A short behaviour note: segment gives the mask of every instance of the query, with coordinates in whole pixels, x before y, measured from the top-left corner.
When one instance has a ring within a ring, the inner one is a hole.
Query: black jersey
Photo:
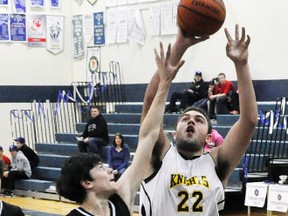
[[[119,195],[115,194],[109,198],[109,202],[110,216],[130,216],[130,212],[126,204]],[[93,216],[92,214],[88,212],[84,209],[82,207],[78,207],[78,208],[72,210],[67,216]]]

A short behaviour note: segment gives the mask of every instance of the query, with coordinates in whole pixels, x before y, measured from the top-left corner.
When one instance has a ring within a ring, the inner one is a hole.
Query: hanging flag
[[[0,6],[8,6],[8,0],[0,0]]]
[[[19,13],[25,13],[26,11],[26,0],[11,0],[13,1],[12,5],[13,9],[14,12]]]
[[[93,36],[93,18],[92,14],[86,14],[85,16],[84,14],[83,21],[83,35],[84,39],[88,44]]]
[[[0,41],[2,42],[9,41],[9,15],[7,14],[0,14]]]
[[[44,15],[27,15],[27,35],[28,45],[31,46],[45,46],[46,44],[46,16]]]
[[[74,49],[73,55],[74,59],[79,59],[83,57],[84,57],[84,52],[83,35],[83,28],[82,15],[74,15],[72,19],[73,27],[73,39],[74,45],[73,43]]]
[[[104,22],[104,17],[103,10],[102,12],[98,12],[93,14],[94,16],[94,44],[97,45],[101,45],[105,44],[105,39]]]
[[[53,8],[60,8],[60,0],[50,0],[50,7]]]
[[[87,82],[93,82],[93,74],[100,71],[100,47],[98,46],[89,46],[91,47],[87,47],[87,53],[86,57],[87,63],[87,67],[86,72],[87,70],[86,77]]]
[[[44,6],[44,0],[30,0],[30,6],[33,7],[39,7],[43,8]]]
[[[83,2],[85,0],[75,0],[76,2],[77,4],[78,2],[79,7]]]
[[[88,0],[88,2],[92,5],[94,5],[95,4],[97,0]]]
[[[46,16],[46,24],[47,40],[46,49],[54,54],[57,54],[63,51],[64,49],[64,17],[62,16]]]
[[[10,14],[10,35],[11,41],[24,42],[26,42],[26,15],[24,14]]]

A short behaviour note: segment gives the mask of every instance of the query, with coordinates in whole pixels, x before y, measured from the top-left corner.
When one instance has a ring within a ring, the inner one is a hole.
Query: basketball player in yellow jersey
[[[226,53],[235,65],[238,83],[239,92],[240,108],[241,112],[238,120],[229,131],[222,145],[214,148],[208,153],[204,154],[204,146],[211,138],[211,124],[209,118],[205,112],[199,108],[189,107],[181,114],[177,123],[176,130],[174,134],[175,146],[171,145],[169,139],[162,129],[153,152],[154,156],[153,161],[155,171],[152,176],[147,176],[146,180],[141,184],[140,203],[140,214],[143,216],[170,216],[179,215],[183,216],[192,215],[218,215],[218,211],[222,210],[224,205],[224,188],[231,173],[240,161],[250,141],[257,123],[257,106],[248,63],[248,47],[250,42],[250,38],[247,34],[247,40],[244,27],[240,33],[238,24],[236,26],[234,40],[225,28],[227,40]],[[181,32],[179,32],[176,41],[171,50],[170,63],[173,65],[179,61],[187,48],[206,39],[184,38]],[[142,115],[142,120],[144,119],[158,87],[159,78],[156,72],[149,85],[145,93],[144,104]]]

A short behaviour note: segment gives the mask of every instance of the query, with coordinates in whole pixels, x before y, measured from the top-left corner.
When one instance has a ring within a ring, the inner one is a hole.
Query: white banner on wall
[[[151,4],[149,8],[149,12],[150,16],[149,17],[150,21],[149,30],[149,34],[152,36],[156,36],[160,35],[160,18],[161,10],[160,3],[154,3],[156,4]]]
[[[116,42],[117,26],[117,8],[109,8],[107,11],[107,25],[106,32],[107,34],[106,39],[106,43],[109,44],[114,44]]]
[[[64,49],[64,17],[62,16],[46,16],[47,36],[47,44],[46,46],[47,50],[55,54],[62,52]]]
[[[87,14],[83,16],[83,34],[84,40],[88,43],[89,43],[93,36],[93,18],[92,14]]]
[[[31,15],[27,15],[27,35],[28,45],[31,46],[45,46],[46,44],[46,16],[44,15],[33,15],[29,14]]]
[[[93,74],[100,71],[100,47],[98,46],[90,46],[92,47],[87,47],[87,59],[86,57],[87,63],[86,74],[87,82],[93,82]]]
[[[76,59],[80,59],[84,57],[84,51],[83,34],[83,22],[82,15],[74,15],[72,19],[73,27],[73,58]]]
[[[166,2],[162,2],[161,5],[161,35],[166,35],[173,34],[173,23],[172,25],[173,19],[172,13],[173,11],[172,2],[170,1]]]
[[[0,14],[0,42],[5,42],[9,41],[9,14]]]
[[[144,45],[145,39],[145,31],[142,16],[139,7],[135,7],[130,7],[129,10],[129,26],[128,35],[129,39],[130,39],[142,45]]]
[[[20,13],[25,13],[26,11],[26,0],[12,0],[12,4],[13,12]]]
[[[128,30],[128,8],[126,7],[118,7],[117,10],[117,31],[116,42],[119,43],[123,43],[127,42]]]

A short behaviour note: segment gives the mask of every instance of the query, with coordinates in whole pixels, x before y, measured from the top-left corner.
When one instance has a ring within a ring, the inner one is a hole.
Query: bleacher
[[[27,180],[20,180],[16,182],[16,187],[15,194],[40,198],[58,200],[64,200],[56,194],[55,187],[55,181],[60,175],[61,167],[67,157],[74,154],[78,153],[78,149],[75,137],[80,135],[84,129],[85,123],[78,123],[76,126],[76,131],[73,133],[59,133],[55,134],[56,140],[57,143],[35,143],[35,150],[39,153],[40,162],[39,166],[34,170],[32,178]],[[125,136],[125,141],[129,146],[132,153],[131,159],[133,159],[133,152],[135,152],[137,145],[141,114],[142,104],[123,104],[115,106],[115,113],[103,113],[104,118],[107,120],[110,139],[110,144],[112,142],[115,132],[120,132]],[[234,171],[230,177],[226,188],[226,192],[241,192],[243,188],[243,173],[246,171],[242,169],[245,161],[243,156],[243,159]],[[217,124],[212,126],[225,137],[230,128],[237,120],[240,115],[217,115]],[[167,133],[169,133],[175,129],[175,125],[177,120],[178,114],[165,114],[164,119],[164,126]],[[248,148],[246,155],[250,155],[265,160],[266,156],[267,156],[263,148],[253,146]],[[269,102],[265,103],[258,103],[259,110],[265,110],[274,109],[275,104]],[[257,127],[254,134],[252,141],[259,139],[259,133],[264,133],[268,128]],[[288,147],[288,141],[282,139],[281,143]],[[260,176],[267,178],[267,172],[262,172]],[[138,195],[135,201],[136,206],[138,204]],[[107,153],[108,147],[105,147]]]

